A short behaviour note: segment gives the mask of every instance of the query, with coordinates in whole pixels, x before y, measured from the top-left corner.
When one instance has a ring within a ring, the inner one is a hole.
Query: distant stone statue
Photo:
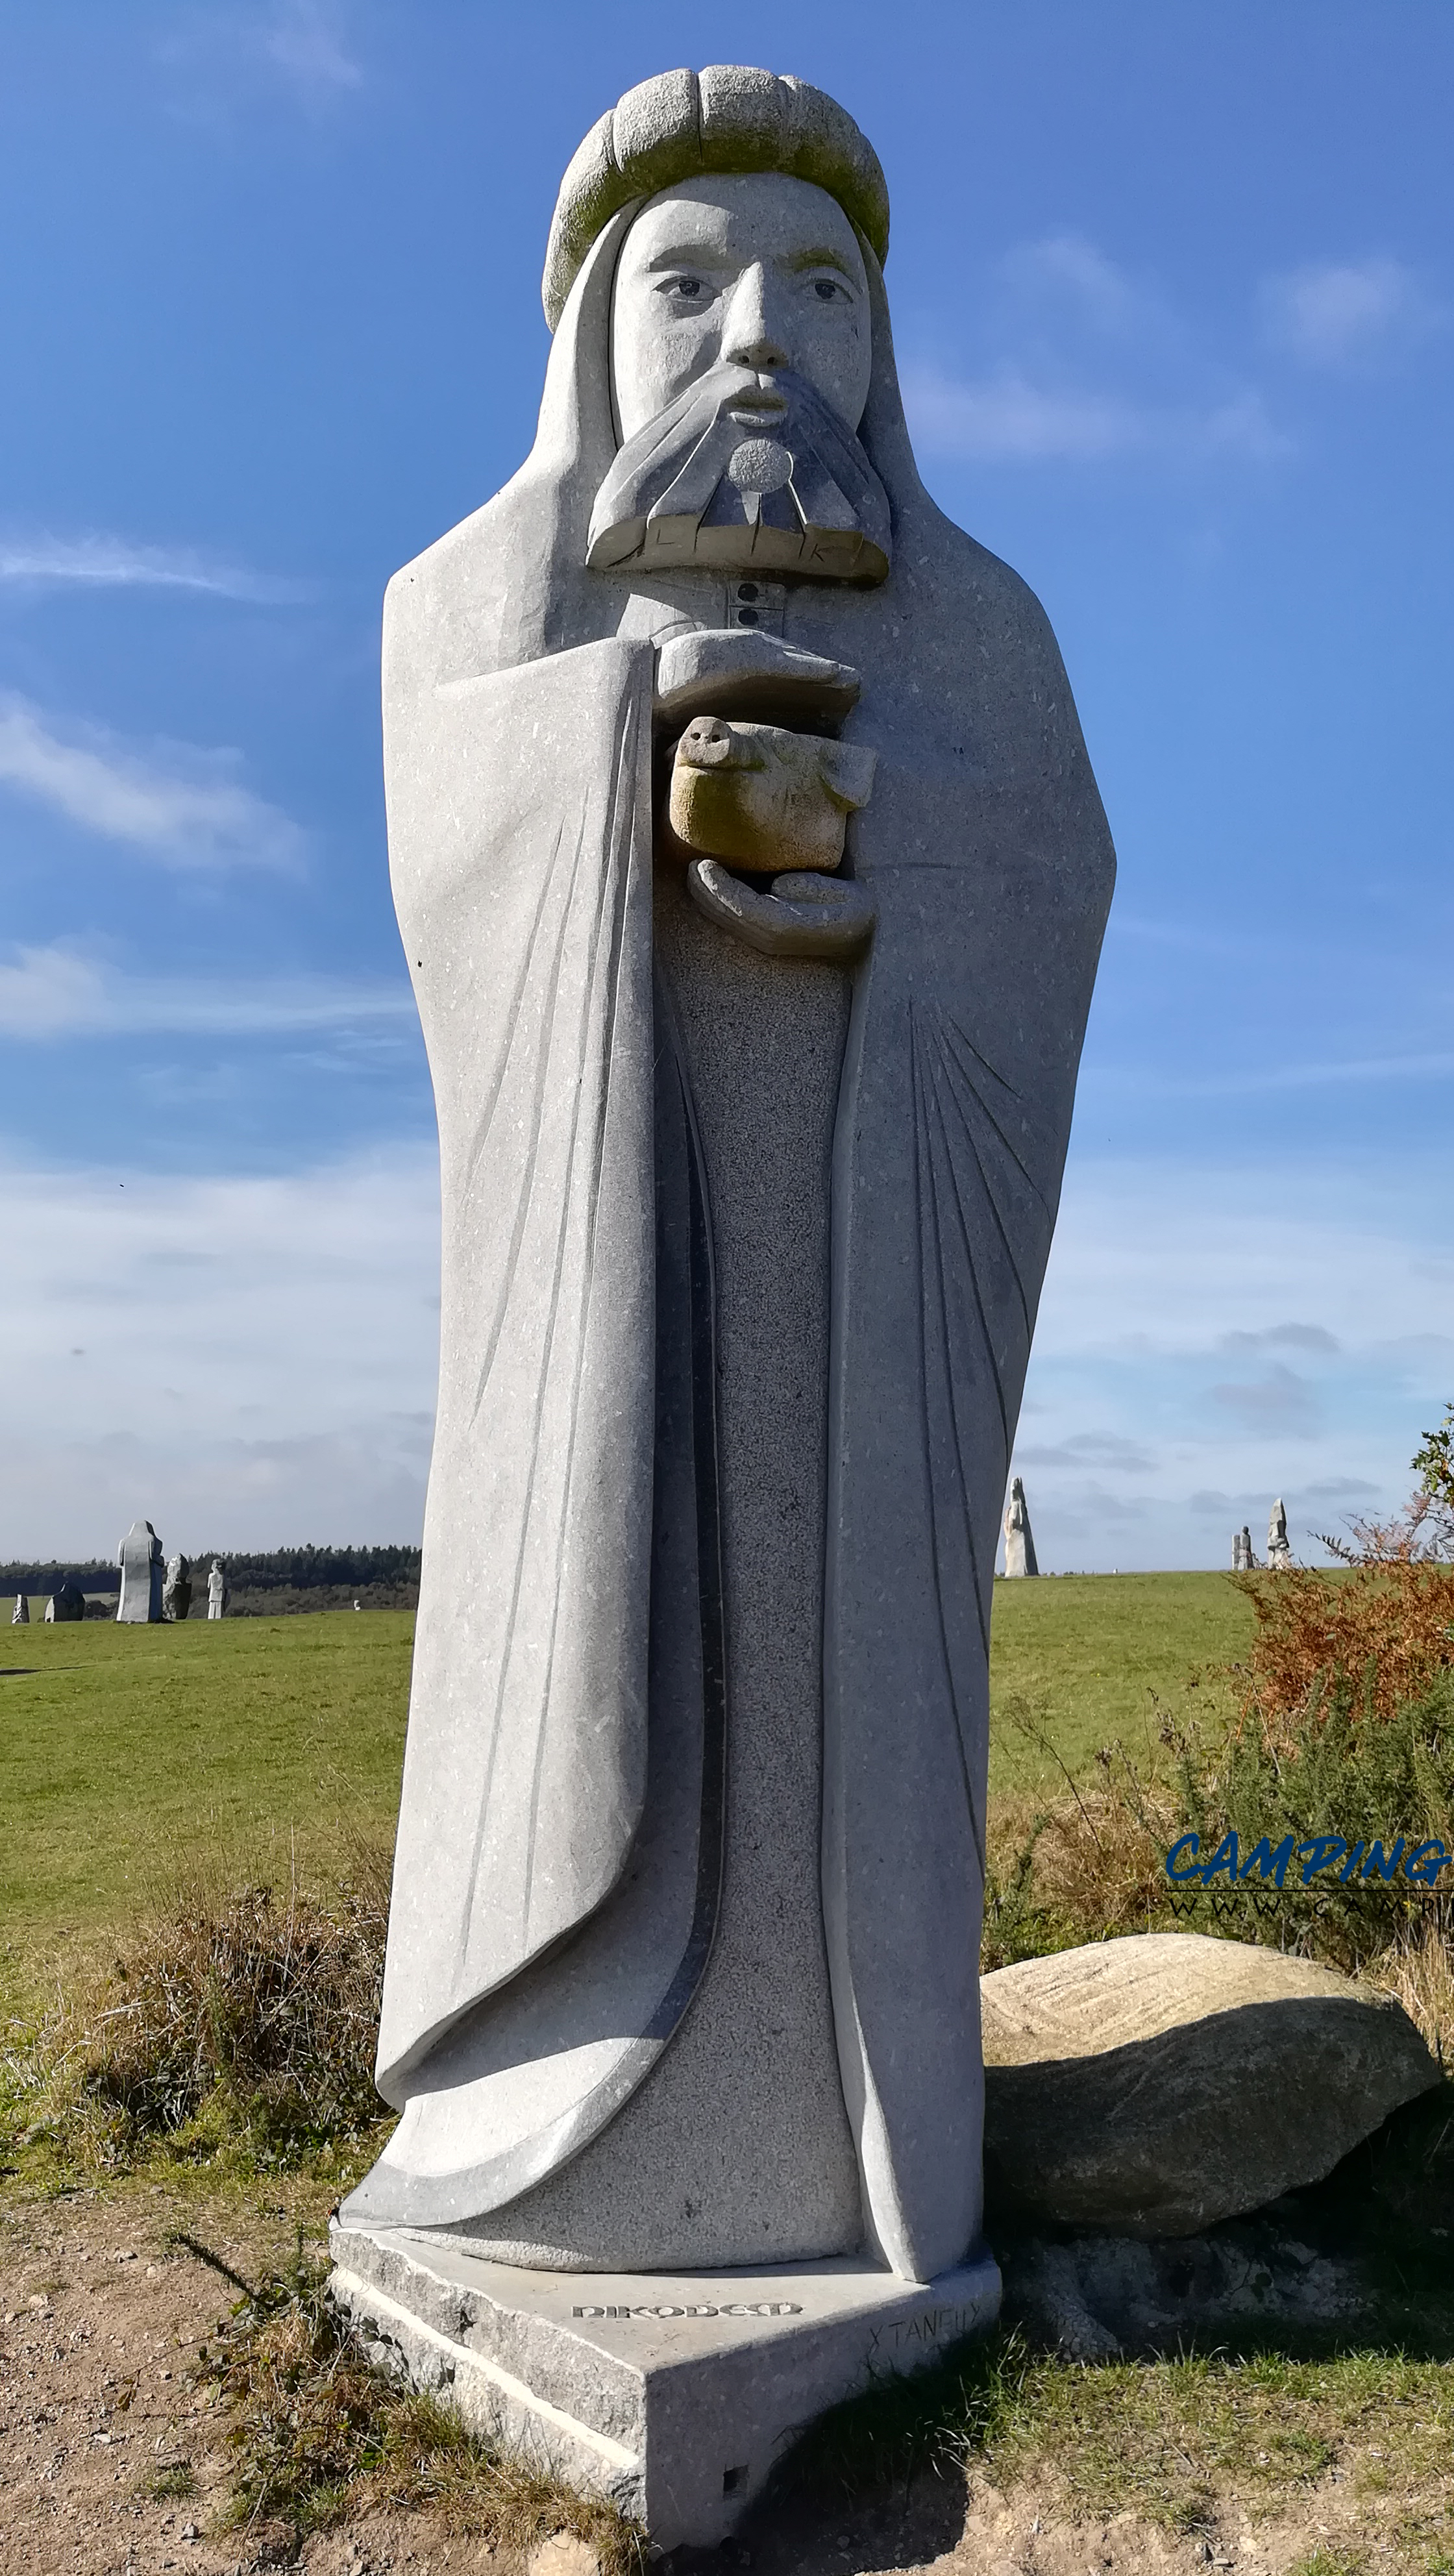
[[[1286,1509],[1280,1497],[1273,1505],[1269,1521],[1267,1549],[1267,1564],[1270,1569],[1285,1570],[1292,1566],[1292,1553],[1288,1537]]]
[[[1254,1570],[1257,1563],[1252,1545],[1249,1526],[1244,1525],[1239,1532],[1234,1533],[1232,1566],[1235,1572],[1244,1572]]]
[[[1007,1577],[1038,1577],[1038,1566],[1031,1527],[1022,1480],[1017,1475],[1012,1482],[1003,1520],[1005,1551],[1005,1573]]]
[[[207,1617],[209,1621],[222,1619],[230,1601],[230,1590],[227,1584],[220,1561],[214,1559],[209,1570],[207,1593]]]
[[[150,1522],[140,1519],[131,1526],[117,1553],[122,1579],[116,1619],[120,1624],[160,1624],[163,1614],[164,1549]]]
[[[86,1596],[78,1579],[74,1575],[68,1576],[48,1600],[44,1616],[46,1624],[56,1624],[84,1620],[86,1613]]]
[[[185,1621],[189,1614],[192,1596],[189,1561],[179,1552],[167,1564],[163,1592],[163,1616],[168,1621]]]
[[[28,1597],[24,1592],[17,1592],[12,1613],[12,1624],[29,1624],[30,1620]]]

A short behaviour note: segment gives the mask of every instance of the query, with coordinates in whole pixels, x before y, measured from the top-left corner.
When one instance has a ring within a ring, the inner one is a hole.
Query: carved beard
[[[598,492],[590,524],[587,561],[591,568],[708,566],[725,571],[808,575],[867,583],[881,581],[888,573],[891,537],[888,497],[859,440],[806,380],[789,370],[774,370],[770,383],[786,399],[786,409],[762,412],[749,425],[729,412],[756,383],[739,365],[721,364],[699,379],[622,447]]]

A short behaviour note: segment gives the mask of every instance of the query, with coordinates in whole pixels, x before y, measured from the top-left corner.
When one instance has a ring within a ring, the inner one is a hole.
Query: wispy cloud
[[[1120,331],[1142,314],[1147,300],[1125,271],[1082,235],[1060,234],[1015,247],[1001,263],[1001,273],[1012,289],[1030,298],[1060,297],[1067,300],[1098,329]]]
[[[1260,295],[1265,330],[1272,341],[1311,366],[1340,368],[1358,362],[1383,349],[1423,336],[1444,317],[1407,266],[1390,256],[1369,256],[1356,261],[1311,263],[1266,280]]]
[[[0,533],[0,583],[41,587],[72,585],[95,588],[152,588],[206,594],[252,604],[295,604],[311,595],[308,586],[216,562],[186,550],[140,545],[108,534],[88,533],[69,538],[40,530],[32,533]]]
[[[304,833],[288,816],[240,783],[240,755],[230,750],[203,751],[165,742],[144,755],[97,728],[75,729],[70,739],[55,730],[34,706],[15,694],[0,696],[0,784],[49,808],[99,836],[141,848],[163,863],[182,868],[218,868],[232,865],[297,866],[307,845]]]
[[[206,8],[192,6],[178,12],[156,48],[163,65],[183,79],[188,107],[212,112],[242,103],[248,90],[280,89],[308,108],[317,108],[360,88],[365,75],[350,35],[351,9],[344,0],[217,0]]]
[[[1015,245],[988,273],[980,324],[981,343],[1000,352],[989,366],[958,367],[932,345],[907,355],[904,392],[916,440],[928,453],[973,462],[1098,464],[1125,459],[1193,463],[1230,459],[1266,463],[1290,454],[1291,441],[1272,416],[1260,391],[1210,355],[1199,334],[1152,279],[1134,277],[1093,242],[1071,232]]]
[[[262,54],[283,77],[311,90],[350,90],[362,84],[362,67],[349,48],[347,29],[348,12],[341,0],[278,0],[268,12],[259,36]]]
[[[1016,1465],[1021,1468],[1053,1467],[1086,1470],[1097,1468],[1137,1474],[1150,1473],[1156,1462],[1144,1445],[1112,1432],[1074,1434],[1055,1445],[1030,1446],[1016,1445]]]
[[[8,1356],[0,1388],[0,1436],[8,1467],[0,1497],[0,1555],[108,1554],[137,1515],[151,1517],[170,1548],[265,1546],[311,1539],[396,1540],[418,1537],[430,1442],[438,1327],[438,1196],[435,1152],[417,1147],[272,1177],[157,1176],[131,1170],[49,1174],[0,1168],[0,1224],[8,1249],[0,1280],[0,1342]]]
[[[1296,1322],[1287,1322],[1257,1331],[1236,1330],[1222,1336],[1221,1348],[1229,1352],[1250,1352],[1282,1347],[1296,1349],[1326,1357],[1338,1356],[1341,1346],[1336,1337],[1321,1326]]]
[[[20,948],[10,960],[0,960],[0,1038],[33,1042],[103,1035],[267,1036],[414,1021],[414,1002],[406,985],[305,976],[265,979],[130,976],[58,943],[50,947]]]
[[[1423,1053],[1388,1056],[1372,1056],[1220,1072],[1204,1075],[1157,1074],[1161,1093],[1189,1099],[1252,1097],[1269,1092],[1291,1092],[1341,1086],[1443,1080],[1454,1074],[1454,1051],[1432,1050]],[[1145,1080],[1142,1072],[1108,1065],[1098,1069],[1087,1083],[1115,1093],[1138,1090]]]
[[[1224,1167],[1177,1160],[1111,1163],[1072,1158],[1038,1323],[1016,1469],[1024,1473],[1042,1566],[1229,1564],[1233,1528],[1264,1530],[1273,1496],[1285,1497],[1298,1550],[1316,1559],[1313,1532],[1335,1527],[1342,1512],[1395,1507],[1412,1484],[1408,1460],[1454,1384],[1454,1339],[1447,1324],[1454,1295],[1454,1192],[1444,1163],[1388,1151],[1362,1162],[1341,1152],[1323,1164],[1253,1166],[1231,1153]]]
[[[1159,405],[1098,391],[1037,381],[1017,363],[1005,362],[988,378],[961,382],[927,366],[905,371],[904,398],[915,440],[925,451],[968,461],[1046,461],[1098,462],[1140,454],[1189,459],[1236,455],[1264,463],[1291,453],[1291,443],[1273,422],[1260,395],[1251,390],[1201,406]]]
[[[1316,1436],[1324,1420],[1316,1390],[1284,1364],[1274,1364],[1259,1381],[1215,1383],[1209,1390],[1210,1401],[1232,1416],[1249,1431],[1262,1436],[1270,1432],[1286,1437],[1304,1439]]]

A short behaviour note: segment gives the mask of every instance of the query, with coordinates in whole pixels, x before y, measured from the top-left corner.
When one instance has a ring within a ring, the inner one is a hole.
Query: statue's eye
[[[699,300],[703,293],[703,283],[700,279],[692,277],[683,277],[673,281],[672,290],[674,294],[685,300]]]
[[[836,299],[841,291],[836,281],[825,278],[818,278],[814,283],[816,296],[821,300],[827,302]]]

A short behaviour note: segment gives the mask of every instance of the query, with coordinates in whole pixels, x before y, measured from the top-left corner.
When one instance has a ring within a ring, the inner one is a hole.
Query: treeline
[[[422,1551],[416,1546],[334,1547],[309,1546],[258,1553],[205,1550],[189,1557],[194,1569],[206,1569],[217,1554],[234,1591],[300,1590],[418,1583]]]
[[[91,1560],[66,1559],[58,1561],[15,1562],[0,1566],[0,1593],[54,1594],[69,1577],[74,1576],[86,1592],[120,1589],[120,1571],[114,1564]]]
[[[195,1576],[204,1576],[215,1554],[220,1559],[233,1591],[304,1591],[418,1583],[422,1555],[419,1546],[324,1547],[312,1546],[251,1553],[184,1549]],[[18,1562],[0,1566],[0,1593],[50,1594],[72,1574],[88,1592],[120,1591],[120,1571],[116,1564],[95,1560]],[[168,1556],[177,1550],[168,1542]]]

